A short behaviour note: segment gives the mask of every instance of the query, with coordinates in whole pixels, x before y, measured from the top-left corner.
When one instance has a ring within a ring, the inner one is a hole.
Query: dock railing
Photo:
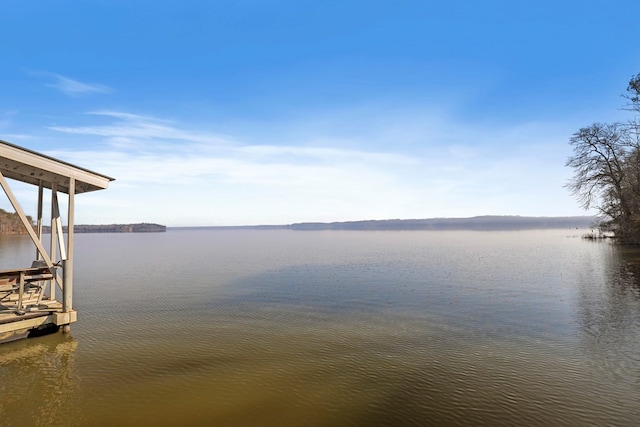
[[[0,270],[0,311],[14,311],[17,315],[25,314],[25,308],[37,310],[39,308],[43,298],[46,283],[54,278],[55,271],[48,267],[35,267],[6,270]]]

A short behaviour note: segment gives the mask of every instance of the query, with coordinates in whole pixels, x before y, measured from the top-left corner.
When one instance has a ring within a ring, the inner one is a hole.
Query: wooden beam
[[[29,222],[22,208],[12,191],[2,173],[0,171],[0,184],[16,212],[21,220],[33,242],[43,259],[50,268],[54,267],[53,263],[42,244],[35,233],[32,226]]]
[[[40,255],[52,272],[54,271],[54,264],[36,234],[28,220],[22,208],[11,189],[2,173],[0,171],[0,184],[13,207],[22,222],[32,241],[36,247]],[[59,275],[55,274],[55,280],[60,288],[62,285]]]

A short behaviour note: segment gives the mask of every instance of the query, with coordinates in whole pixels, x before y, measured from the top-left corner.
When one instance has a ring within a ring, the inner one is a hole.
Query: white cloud
[[[116,121],[105,125],[81,126],[50,126],[52,130],[73,134],[105,137],[107,141],[115,146],[133,148],[138,145],[144,145],[149,140],[156,140],[161,143],[171,140],[193,143],[212,144],[221,144],[226,145],[232,142],[219,135],[205,134],[181,129],[173,126],[172,122],[148,116],[112,111],[95,111],[88,113],[89,115],[116,119]],[[180,147],[173,147],[174,150]]]
[[[52,88],[53,88],[69,96],[75,97],[93,94],[107,94],[112,92],[111,88],[105,85],[94,83],[88,83],[79,81],[56,73],[46,72],[35,72],[34,74],[45,78],[50,81],[45,85]]]
[[[83,135],[94,141],[83,150],[66,149],[46,153],[116,178],[107,192],[89,196],[91,203],[78,205],[78,216],[86,222],[114,222],[156,221],[172,225],[229,225],[396,218],[414,218],[438,216],[469,216],[486,214],[569,215],[581,213],[562,185],[566,182],[567,172],[564,163],[566,144],[562,131],[538,124],[528,124],[506,128],[475,129],[441,122],[439,127],[422,122],[407,130],[418,145],[395,147],[394,140],[378,141],[370,148],[370,140],[320,134],[300,135],[298,140],[279,145],[278,135],[265,134],[262,142],[244,143],[228,136],[193,130],[179,123],[117,111],[97,111],[91,115],[108,123],[74,126],[55,126],[50,129],[68,134]],[[431,134],[447,134],[447,143],[440,143]],[[420,126],[431,131],[419,134]]]

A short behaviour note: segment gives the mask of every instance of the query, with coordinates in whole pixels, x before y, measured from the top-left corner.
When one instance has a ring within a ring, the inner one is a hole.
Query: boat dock
[[[0,185],[23,225],[34,246],[35,256],[30,265],[14,266],[0,265],[0,344],[62,328],[62,332],[69,332],[71,323],[77,321],[77,314],[73,307],[73,271],[75,194],[106,189],[112,178],[0,140]],[[8,179],[32,185],[37,189],[38,203],[36,225],[30,221],[11,188]],[[49,192],[50,208],[50,237],[48,250],[43,244],[43,214],[45,190]],[[61,193],[67,195],[66,238],[64,233],[58,200]]]

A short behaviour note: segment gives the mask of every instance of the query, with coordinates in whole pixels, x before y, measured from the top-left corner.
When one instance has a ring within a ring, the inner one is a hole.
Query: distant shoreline
[[[166,232],[167,230],[194,229],[238,230],[242,229],[259,230],[292,230],[297,231],[332,230],[358,230],[365,231],[388,230],[456,230],[496,231],[505,230],[556,229],[585,228],[595,228],[596,216],[546,217],[497,216],[480,216],[465,218],[394,219],[335,222],[308,222],[279,225],[204,226],[168,227],[164,225],[152,223],[118,224],[82,224],[74,226],[74,233],[135,233]],[[50,226],[43,226],[43,233],[50,234]],[[26,234],[26,232],[18,232],[14,231],[0,234]],[[67,232],[67,227],[63,225],[63,232]]]
[[[166,232],[167,227],[163,225],[150,223],[138,223],[134,224],[102,224],[94,225],[88,224],[74,225],[74,233],[137,233],[160,232]],[[43,233],[50,233],[50,226],[43,226]],[[63,226],[63,232],[67,232],[67,226]]]
[[[466,218],[446,218],[412,219],[368,220],[324,223],[320,222],[297,223],[282,225],[217,226],[168,227],[171,229],[238,229],[271,230],[282,229],[303,231],[322,230],[467,230],[514,230],[537,229],[593,228],[597,217],[589,216],[547,217],[499,216],[477,216]]]

